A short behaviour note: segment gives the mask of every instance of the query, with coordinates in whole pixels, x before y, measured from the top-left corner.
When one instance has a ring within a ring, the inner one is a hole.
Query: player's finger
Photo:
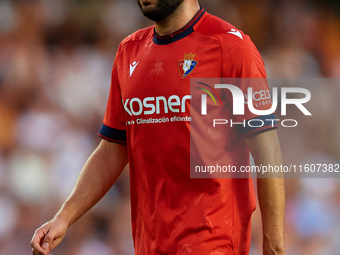
[[[46,255],[46,252],[42,251],[44,252],[39,252],[35,250],[32,248],[32,254],[35,255]]]
[[[51,249],[50,248],[50,243],[48,243],[48,242],[44,240],[43,244],[42,245],[43,250],[47,253],[49,253]]]
[[[51,247],[54,240],[55,236],[54,232],[50,230],[45,236],[43,239],[41,247],[42,247],[42,248],[46,253],[46,254],[50,252],[51,251]]]
[[[34,235],[31,241],[31,245],[33,252],[34,255],[43,255],[47,254],[44,250],[40,245],[41,244],[41,240],[43,240],[44,236],[44,232],[41,230],[37,230]]]
[[[43,250],[45,250],[46,253],[48,253],[56,247],[61,241],[62,240],[65,233],[62,231],[57,227],[50,227],[45,235],[41,241],[41,246]]]

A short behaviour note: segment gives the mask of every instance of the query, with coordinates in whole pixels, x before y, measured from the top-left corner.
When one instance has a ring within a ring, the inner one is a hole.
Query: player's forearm
[[[61,220],[65,222],[70,226],[101,199],[108,191],[118,178],[126,165],[128,160],[127,155],[126,146],[117,144],[111,144],[106,141],[102,141],[98,147],[88,159],[83,168],[71,193],[55,217],[56,220]]]
[[[285,203],[285,197],[284,180],[282,174],[280,173],[270,177],[272,178],[257,178],[257,185],[258,195],[262,218],[263,234],[263,245],[264,255],[284,254],[284,225]],[[254,159],[257,165],[261,165],[282,166],[282,161],[281,152],[278,146],[274,146],[271,151],[268,151],[266,155],[255,155]]]
[[[284,180],[276,178],[277,179],[258,179],[258,195],[262,218],[263,230],[263,243],[264,255],[280,254],[284,254],[285,249],[284,244],[284,221],[285,203]]]
[[[284,225],[285,203],[284,179],[282,173],[270,174],[257,179],[257,183],[258,195],[262,218],[263,232],[263,243],[264,255],[285,254],[284,239]],[[246,138],[247,144],[254,158],[256,165],[261,165],[282,166],[282,157],[278,139],[275,130],[271,130]]]

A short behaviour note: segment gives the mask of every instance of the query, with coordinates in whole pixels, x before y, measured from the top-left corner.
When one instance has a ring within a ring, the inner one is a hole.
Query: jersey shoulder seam
[[[223,70],[224,65],[223,56],[223,50],[222,43],[218,35],[206,34],[196,30],[196,32],[204,36],[212,37],[216,39],[218,41],[220,50],[221,52],[221,63],[222,61],[221,68],[221,74],[223,77],[223,72],[224,68]]]
[[[152,26],[145,28],[137,31],[128,36],[122,40],[119,47],[122,49],[120,50],[119,54],[115,57],[119,58],[123,52],[124,51],[123,49],[126,44],[134,42],[143,41],[149,39],[151,35],[151,33],[146,34],[146,36],[139,38],[132,38],[135,36],[140,33],[146,32],[146,31],[151,29],[154,27]]]

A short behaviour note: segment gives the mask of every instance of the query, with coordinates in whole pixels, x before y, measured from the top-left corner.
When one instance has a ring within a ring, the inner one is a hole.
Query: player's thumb
[[[46,252],[46,254],[50,252],[51,243],[53,242],[53,238],[51,234],[52,233],[48,233],[44,238],[42,245],[42,247]]]

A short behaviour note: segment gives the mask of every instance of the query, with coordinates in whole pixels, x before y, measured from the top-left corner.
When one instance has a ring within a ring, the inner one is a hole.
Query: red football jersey
[[[120,45],[113,66],[111,88],[103,126],[99,136],[108,141],[127,144],[129,157],[132,221],[135,255],[152,255],[169,254],[173,255],[192,254],[249,254],[250,240],[250,219],[256,205],[252,179],[211,178],[194,179],[190,177],[190,103],[191,99],[190,78],[216,78],[220,77],[239,78],[265,77],[264,65],[260,55],[249,37],[228,23],[202,10],[182,29],[168,36],[158,36],[152,27],[138,31],[124,39]],[[245,135],[273,126],[267,125],[261,128],[242,131],[238,128],[226,129],[225,164],[249,165],[249,152],[243,139]],[[267,83],[261,83],[256,90],[268,90]],[[250,119],[256,117],[247,110],[245,118]]]

